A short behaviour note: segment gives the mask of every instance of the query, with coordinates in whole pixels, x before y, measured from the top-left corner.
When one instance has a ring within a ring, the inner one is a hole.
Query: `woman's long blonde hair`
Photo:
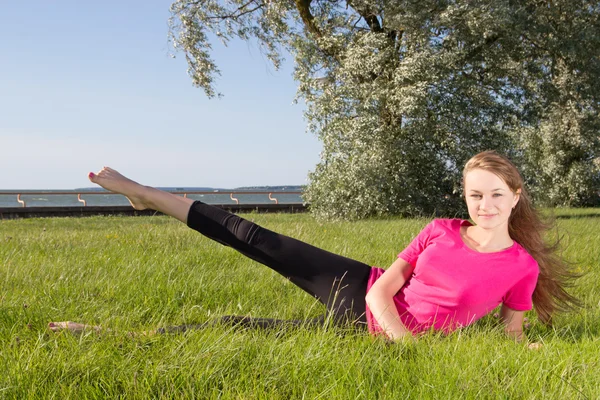
[[[509,218],[509,236],[521,245],[538,263],[540,271],[537,284],[533,294],[533,303],[539,319],[545,324],[550,325],[552,321],[552,315],[556,312],[571,311],[576,309],[582,305],[577,298],[568,293],[566,289],[572,286],[573,280],[579,276],[571,271],[568,264],[557,253],[558,241],[551,245],[546,242],[543,237],[544,232],[552,228],[553,224],[543,221],[533,206],[530,198],[524,186],[523,179],[514,164],[507,158],[493,151],[484,151],[471,158],[466,164],[463,170],[463,180],[467,173],[476,169],[486,170],[493,173],[502,179],[514,193],[520,192],[520,198]]]

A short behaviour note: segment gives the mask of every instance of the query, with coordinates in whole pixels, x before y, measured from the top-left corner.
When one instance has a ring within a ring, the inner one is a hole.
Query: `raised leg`
[[[159,211],[170,216],[174,217],[182,222],[186,223],[189,210],[194,201],[190,199],[179,196],[150,187],[141,185],[125,177],[115,170],[105,167],[98,174],[90,173],[88,176],[91,181],[112,192],[124,195],[135,209],[142,210],[147,208]]]
[[[243,254],[271,268],[289,279],[295,284],[322,302],[338,321],[354,321],[362,323],[366,322],[364,315],[366,307],[364,298],[371,267],[355,260],[331,253],[295,239],[267,230],[238,216],[212,206],[165,192],[154,188],[141,185],[125,177],[113,169],[105,167],[97,174],[90,173],[89,177],[91,181],[110,191],[125,195],[135,209],[153,209],[174,217],[190,227],[210,238],[239,251]]]

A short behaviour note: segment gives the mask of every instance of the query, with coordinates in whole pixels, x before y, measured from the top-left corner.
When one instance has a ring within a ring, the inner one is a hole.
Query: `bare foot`
[[[533,342],[535,343],[530,343],[528,346],[529,349],[534,350],[540,350],[543,346],[543,344],[538,342]]]
[[[68,321],[64,321],[62,322],[49,322],[48,327],[51,331],[56,332],[67,330],[73,333],[79,334],[87,330],[91,330],[99,332],[103,329],[99,326],[94,326]]]
[[[141,210],[148,208],[152,208],[143,200],[143,193],[147,188],[125,177],[115,170],[105,166],[97,175],[91,172],[88,175],[90,181],[112,192],[124,195],[130,202],[134,209]]]

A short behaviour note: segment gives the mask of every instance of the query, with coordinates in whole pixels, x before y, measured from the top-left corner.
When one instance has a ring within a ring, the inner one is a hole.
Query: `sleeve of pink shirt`
[[[413,240],[402,252],[398,254],[398,257],[406,261],[414,267],[419,256],[428,245],[435,220],[424,227],[421,231]]]
[[[535,262],[535,266],[531,268],[531,272],[526,275],[519,281],[506,293],[502,299],[502,304],[512,309],[518,311],[527,311],[532,309],[532,295],[537,283],[539,272],[539,270]]]

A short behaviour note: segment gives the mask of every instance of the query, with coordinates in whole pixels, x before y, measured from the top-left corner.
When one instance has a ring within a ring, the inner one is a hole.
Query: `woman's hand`
[[[393,339],[393,342],[396,343],[405,344],[416,343],[418,338],[411,333],[408,333],[404,335],[396,338],[397,339]]]
[[[393,300],[394,295],[400,290],[412,273],[413,268],[409,263],[399,257],[392,265],[372,286],[366,296],[365,300],[377,323],[389,339],[395,342],[405,340],[406,337],[412,337],[412,333],[402,324],[400,317]]]

